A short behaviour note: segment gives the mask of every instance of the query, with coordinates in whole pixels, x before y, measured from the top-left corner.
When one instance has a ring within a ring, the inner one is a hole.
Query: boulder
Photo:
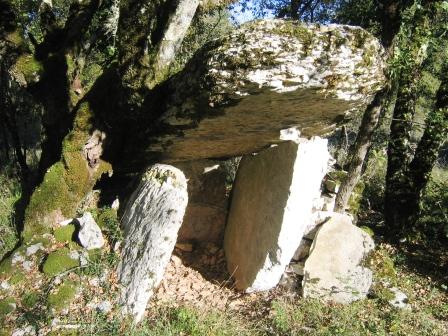
[[[233,188],[232,200],[224,240],[224,245],[229,273],[234,277],[238,289],[248,292],[266,290],[276,286],[302,238],[305,229],[309,224],[313,206],[313,201],[320,193],[320,185],[326,172],[329,155],[327,148],[327,141],[316,137],[309,140],[303,140],[299,143],[293,142],[286,142],[262,151],[256,155],[245,156],[241,161]]]
[[[89,250],[93,249],[100,248],[104,245],[104,239],[101,230],[93,218],[90,212],[85,212],[81,218],[76,218],[79,223],[80,227],[78,234],[78,239],[83,247]]]
[[[141,122],[141,129],[132,131],[129,140],[135,143],[135,151],[144,148],[144,153],[130,153],[127,163],[132,169],[141,160],[152,160],[173,162],[212,158],[233,157],[258,151],[272,144],[290,139],[281,131],[295,126],[305,138],[329,133],[338,124],[356,111],[363,111],[378,90],[385,86],[385,70],[384,51],[377,39],[361,28],[344,25],[330,25],[306,24],[289,20],[271,19],[251,22],[234,31],[228,38],[214,41],[204,46],[181,72],[161,86],[152,96],[147,98],[148,111],[161,110],[160,115]],[[162,102],[158,97],[167,97]]]
[[[124,244],[122,252],[122,258],[118,266],[118,274],[122,289],[120,299],[124,313],[133,315],[136,322],[140,321],[143,316],[148,300],[162,279],[164,272],[174,248],[188,201],[187,186],[187,181],[183,173],[178,169],[168,165],[156,164],[148,169],[144,175],[138,187],[134,192],[126,206],[122,221],[124,232]]]
[[[303,297],[310,297],[340,303],[347,303],[364,298],[367,294],[372,282],[372,271],[361,264],[374,248],[374,243],[371,237],[362,230],[352,224],[350,216],[343,214],[333,213],[331,219],[324,223],[319,229],[313,242],[309,256],[305,263],[303,283]]]
[[[183,222],[178,234],[178,242],[212,242],[218,244],[222,244],[226,219],[228,210],[227,173],[222,161],[204,160],[199,160],[172,164],[183,172],[188,181],[188,203]]]

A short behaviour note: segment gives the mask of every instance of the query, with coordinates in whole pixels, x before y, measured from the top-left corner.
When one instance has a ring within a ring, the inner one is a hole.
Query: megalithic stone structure
[[[329,157],[326,140],[316,137],[309,140],[301,139],[299,143],[289,141],[262,151],[256,155],[245,156],[240,164],[234,186],[232,200],[225,235],[224,246],[229,272],[234,278],[238,289],[248,292],[267,290],[277,285],[287,265],[291,260],[302,238],[305,229],[310,223],[314,198],[320,195],[320,186],[327,169]]]

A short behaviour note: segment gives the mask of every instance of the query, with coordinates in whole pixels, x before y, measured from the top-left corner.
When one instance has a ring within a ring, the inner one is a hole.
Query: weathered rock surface
[[[76,218],[79,223],[80,227],[78,235],[78,239],[83,247],[89,250],[93,249],[100,248],[104,245],[104,239],[101,230],[93,218],[90,212],[85,212],[81,218]]]
[[[372,282],[372,271],[361,265],[363,261],[374,248],[374,242],[368,234],[351,223],[351,218],[344,214],[333,213],[331,219],[323,224],[317,233],[312,245],[310,254],[305,263],[303,285],[303,297],[311,297],[339,303],[347,303],[364,298],[367,294]]]
[[[139,186],[132,195],[122,219],[122,223],[125,238],[121,261],[118,267],[119,279],[123,287],[120,300],[125,313],[132,314],[137,322],[142,318],[148,301],[156,287],[162,279],[165,268],[168,263],[176,242],[178,231],[181,225],[188,199],[186,178],[180,170],[169,165],[156,164],[146,172]]]
[[[219,244],[222,243],[226,219],[228,210],[228,197],[226,188],[227,174],[222,162],[209,160],[199,160],[195,161],[177,163],[173,164],[184,173],[188,181],[188,203],[183,222],[178,235],[178,242],[211,242]]]
[[[229,273],[235,278],[237,288],[248,292],[266,290],[276,286],[302,238],[305,227],[309,224],[313,205],[313,199],[319,195],[321,182],[326,172],[328,159],[327,141],[319,138],[314,138],[300,143],[288,142],[267,149],[254,156],[246,156],[241,161],[234,186],[231,206],[225,234],[224,244]]]
[[[272,143],[282,142],[280,130],[296,126],[305,137],[328,133],[339,122],[355,110],[363,110],[375,93],[385,84],[383,49],[373,36],[361,28],[342,25],[307,25],[293,21],[277,20],[262,20],[245,24],[228,38],[209,44],[186,66],[186,70],[173,78],[162,88],[164,97],[168,96],[166,105],[161,109],[165,111],[155,122],[156,128],[141,132],[142,142],[149,139],[146,154],[152,154],[162,160],[180,161],[214,157],[232,157],[257,151]]]

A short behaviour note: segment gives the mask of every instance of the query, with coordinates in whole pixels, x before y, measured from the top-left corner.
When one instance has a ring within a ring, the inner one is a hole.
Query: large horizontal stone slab
[[[372,282],[372,271],[361,264],[374,248],[374,243],[371,237],[362,230],[352,224],[350,216],[345,214],[333,213],[331,219],[324,223],[318,231],[312,245],[309,257],[305,263],[303,285],[303,297],[310,297],[340,303],[349,303],[364,298],[367,294]]]
[[[316,138],[298,143],[290,141],[262,151],[258,154],[245,156],[241,161],[233,188],[231,205],[224,240],[224,246],[228,270],[235,280],[236,287],[247,292],[267,290],[277,285],[287,265],[291,260],[311,219],[314,198],[320,195],[320,186],[327,169],[329,154],[327,148],[327,140]]]
[[[151,127],[143,126],[139,144],[146,143],[146,157],[154,157],[158,160],[177,161],[216,157],[232,157],[257,151],[271,144],[280,142],[280,130],[296,126],[306,136],[326,134],[351,113],[363,109],[377,91],[385,84],[383,50],[376,38],[361,28],[342,25],[307,25],[293,21],[277,20],[261,20],[244,25],[226,39],[216,41],[204,47],[181,72],[160,88],[156,95],[148,99],[147,105],[165,111],[155,120],[150,116]],[[134,159],[142,158],[137,155]]]

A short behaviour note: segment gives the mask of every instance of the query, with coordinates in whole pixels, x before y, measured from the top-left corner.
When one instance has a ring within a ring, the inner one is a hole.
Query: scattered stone
[[[0,289],[6,290],[10,289],[11,285],[10,287],[10,284],[5,280],[1,282],[0,285]]]
[[[246,156],[241,161],[233,188],[233,196],[225,236],[224,246],[229,272],[236,280],[236,288],[248,292],[267,290],[277,285],[287,265],[293,256],[311,219],[313,201],[320,193],[320,186],[327,169],[328,158],[327,141],[319,138],[309,140],[304,140],[299,144],[290,141],[262,151],[257,156]]]
[[[363,261],[374,248],[374,243],[370,236],[360,229],[352,224],[351,218],[347,215],[334,213],[329,221],[323,224],[318,231],[314,240],[309,257],[305,263],[303,285],[303,297],[319,298],[325,301],[331,301],[339,303],[349,303],[364,298],[367,294],[372,282],[372,271],[361,265]]]
[[[93,218],[90,212],[85,212],[81,218],[76,218],[79,222],[80,226],[80,231],[79,229],[78,237],[79,241],[83,247],[89,250],[93,249],[100,248],[104,245],[104,239],[102,235],[101,230]]]
[[[393,287],[389,289],[395,297],[391,300],[389,302],[392,306],[399,309],[410,310],[411,310],[411,308],[409,304],[409,300],[406,294],[397,288]]]
[[[60,227],[61,226],[65,226],[72,223],[73,222],[73,218],[72,218],[70,219],[69,219],[59,222]]]
[[[27,246],[26,252],[26,256],[28,257],[34,255],[37,251],[45,249],[44,248],[42,243],[37,243],[32,245],[28,247]]]
[[[22,328],[16,329],[12,332],[11,336],[26,336],[37,335],[35,328],[29,325],[27,326]]]
[[[15,264],[24,262],[25,260],[25,256],[24,258],[23,254],[19,251],[13,254],[11,261],[11,265],[15,265]]]
[[[156,287],[162,280],[165,268],[169,261],[177,239],[177,234],[183,219],[188,200],[186,176],[178,169],[169,165],[155,164],[145,173],[139,186],[131,196],[122,219],[125,240],[122,252],[122,259],[118,267],[119,280],[123,287],[120,299],[124,313],[132,314],[137,322],[142,318],[148,301]]]
[[[112,305],[110,301],[106,300],[101,302],[96,306],[96,310],[104,314],[105,314],[109,313],[112,309]]]
[[[120,202],[119,203],[119,199],[117,196],[116,199],[112,202],[111,207],[111,209],[113,209],[117,211],[119,210]]]
[[[31,260],[27,260],[23,262],[22,265],[24,269],[24,270],[29,272],[33,269],[34,265],[34,262],[30,261]]]
[[[178,249],[185,252],[192,252],[193,250],[193,245],[189,243],[176,243],[175,246]]]

